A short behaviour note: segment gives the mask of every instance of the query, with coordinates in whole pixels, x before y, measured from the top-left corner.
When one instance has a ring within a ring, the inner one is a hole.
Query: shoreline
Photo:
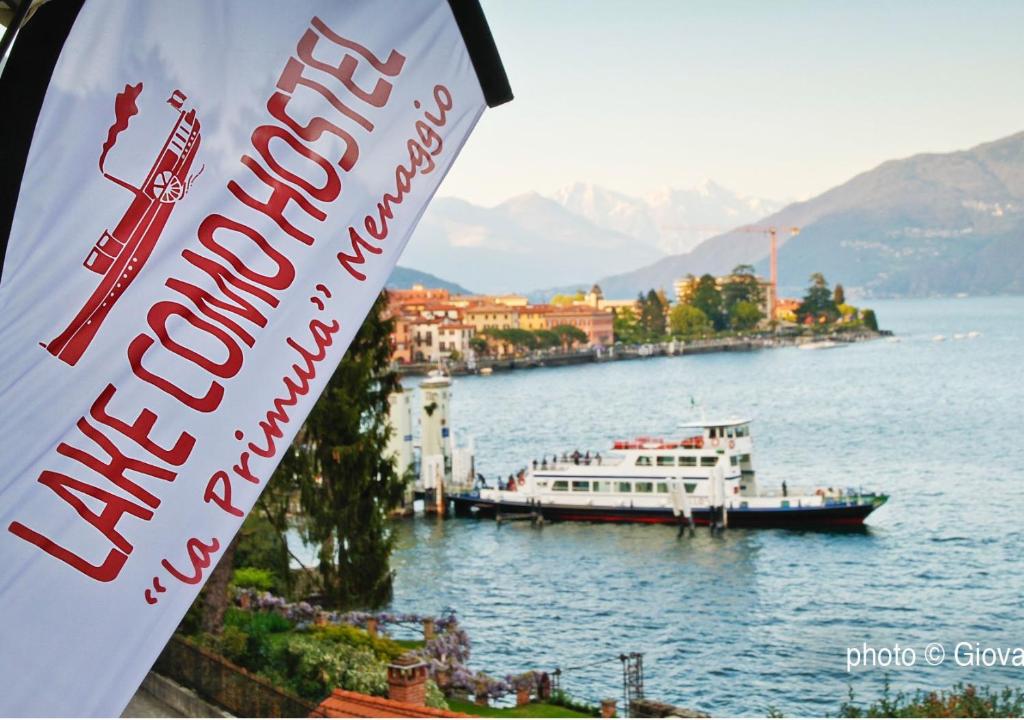
[[[536,351],[521,357],[497,358],[482,358],[472,366],[464,361],[454,362],[444,361],[443,366],[451,376],[480,375],[482,370],[487,369],[491,372],[501,372],[548,367],[560,367],[585,364],[645,359],[659,357],[727,352],[747,352],[784,347],[794,347],[815,342],[826,341],[849,344],[893,336],[892,330],[879,331],[838,332],[824,335],[773,335],[721,338],[689,341],[677,340],[636,345],[619,345],[608,348],[594,348],[573,352],[552,352]],[[430,371],[438,369],[439,362],[400,364],[396,369],[400,377],[427,375]]]

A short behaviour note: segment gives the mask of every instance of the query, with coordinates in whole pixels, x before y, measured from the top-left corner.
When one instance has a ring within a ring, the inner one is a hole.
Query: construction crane
[[[746,233],[759,233],[768,234],[770,239],[770,295],[768,302],[769,319],[775,321],[778,301],[778,261],[777,257],[778,234],[780,230],[777,226],[760,226],[750,225],[730,228],[715,226],[702,226],[674,225],[672,226],[661,226],[662,229],[675,230],[684,230],[702,232],[712,232],[717,234]],[[793,226],[788,228],[781,228],[784,232],[788,230],[791,237],[799,234],[801,228]]]
[[[769,319],[775,321],[778,301],[778,277],[777,240],[779,229],[775,226],[743,226],[734,231],[739,232],[764,233],[770,236],[770,290],[771,296],[768,300]],[[800,231],[800,227],[790,227],[788,230],[791,236],[797,235]],[[782,228],[785,232],[788,228]]]

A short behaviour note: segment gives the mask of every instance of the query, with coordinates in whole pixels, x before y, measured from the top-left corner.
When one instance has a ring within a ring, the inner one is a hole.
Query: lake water
[[[756,466],[761,482],[873,487],[892,495],[889,503],[871,516],[866,534],[731,530],[721,536],[677,540],[674,527],[553,523],[541,529],[465,519],[399,522],[394,609],[430,613],[453,606],[474,642],[471,666],[495,674],[562,667],[564,689],[581,698],[621,697],[620,652],[644,652],[646,695],[721,715],[763,714],[774,708],[787,714],[835,714],[852,686],[859,700],[875,700],[887,676],[894,689],[945,688],[957,683],[1024,687],[1024,668],[960,667],[952,656],[959,641],[994,647],[1024,647],[1024,495],[1021,364],[1024,353],[1024,297],[875,302],[882,327],[894,330],[901,342],[879,341],[820,351],[779,350],[656,359],[459,378],[453,389],[453,426],[475,437],[478,467],[489,479],[507,475],[539,456],[576,448],[607,451],[611,439],[639,434],[672,434],[696,397],[713,414],[752,416]],[[847,647],[913,647],[916,666],[847,670]],[[935,667],[925,665],[924,648],[930,642],[944,643],[948,660]],[[978,338],[953,340],[954,333],[981,332]]]

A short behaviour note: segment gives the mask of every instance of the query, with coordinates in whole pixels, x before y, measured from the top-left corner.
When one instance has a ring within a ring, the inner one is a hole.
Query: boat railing
[[[800,498],[816,496],[822,497],[825,504],[848,504],[852,501],[859,502],[860,498],[867,497],[874,494],[858,488],[852,488],[812,486],[798,486],[788,485],[784,494],[781,488],[761,488],[758,494],[759,497],[767,497],[780,498],[785,497]]]
[[[575,468],[587,466],[593,467],[610,466],[616,466],[622,464],[624,458],[620,456],[603,456],[599,459],[593,456],[589,459],[581,457],[577,463],[571,458],[564,460],[542,462],[537,465],[535,470],[541,471],[548,470],[563,471],[571,468]]]

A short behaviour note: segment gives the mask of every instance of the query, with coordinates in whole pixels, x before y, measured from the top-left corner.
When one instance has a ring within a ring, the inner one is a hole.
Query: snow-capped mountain
[[[761,198],[741,196],[709,180],[706,180],[693,189],[665,188],[642,198],[629,196],[589,183],[577,182],[556,192],[553,198],[566,208],[599,226],[615,230],[667,254],[685,253],[702,241],[739,225],[753,222],[780,209],[785,203]]]

